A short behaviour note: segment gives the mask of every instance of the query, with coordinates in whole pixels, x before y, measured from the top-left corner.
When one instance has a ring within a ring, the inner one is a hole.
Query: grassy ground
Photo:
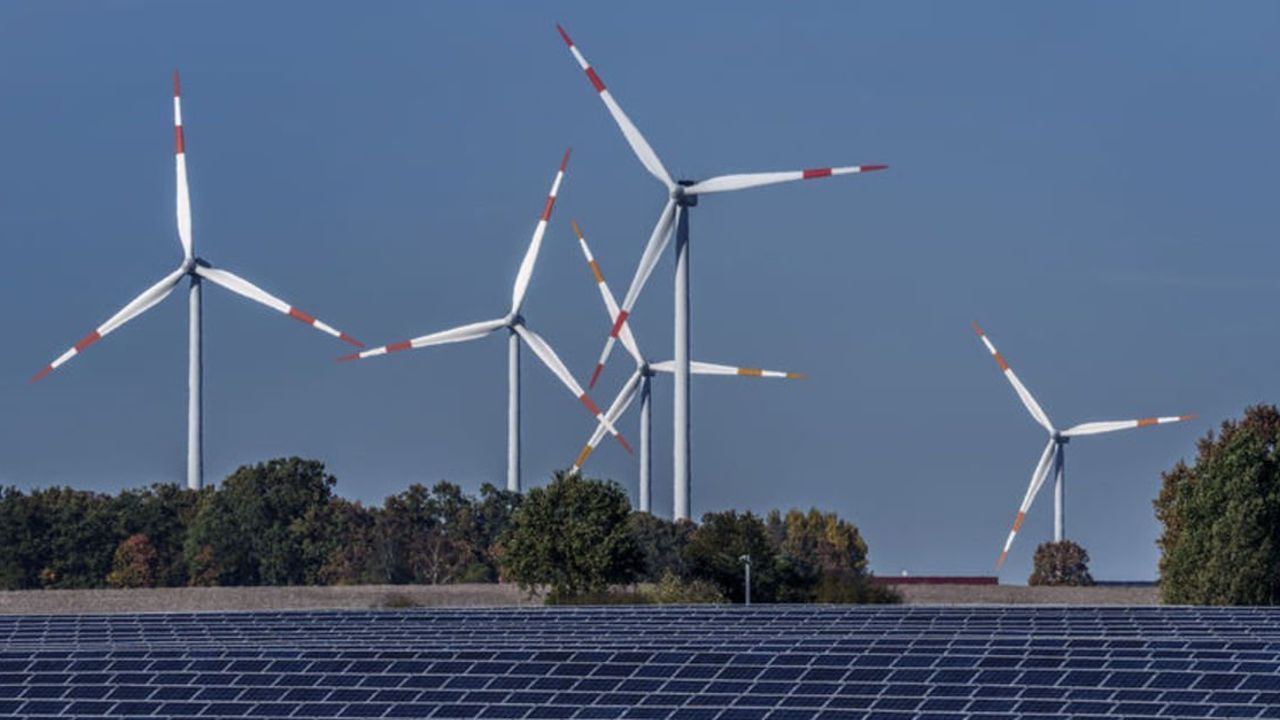
[[[275,587],[237,588],[173,588],[146,590],[57,590],[0,592],[0,614],[57,614],[273,610],[296,609],[355,609],[421,607],[479,607],[541,605],[511,585],[480,584],[443,586]],[[1034,588],[1019,586],[995,586],[918,585],[899,587],[907,604],[1037,604],[1094,605],[1148,605],[1158,603],[1156,588],[1097,587],[1093,588]]]

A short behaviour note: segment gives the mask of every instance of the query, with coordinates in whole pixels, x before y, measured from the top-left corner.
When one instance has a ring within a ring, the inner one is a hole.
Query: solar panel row
[[[698,607],[694,608],[596,608],[361,612],[242,613],[0,618],[0,715],[186,717],[420,717],[788,719],[1011,717],[1280,717],[1280,611],[1254,609],[1138,608],[996,608]]]

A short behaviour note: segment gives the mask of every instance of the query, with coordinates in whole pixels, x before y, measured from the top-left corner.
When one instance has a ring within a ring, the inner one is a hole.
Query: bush
[[[1156,515],[1165,528],[1157,543],[1162,549],[1160,568],[1162,600],[1168,603],[1218,605],[1280,605],[1280,411],[1273,405],[1248,407],[1242,419],[1223,422],[1217,435],[1211,431],[1198,442],[1196,460],[1190,467],[1181,462],[1164,474],[1161,492],[1154,504]]]
[[[727,597],[713,584],[704,580],[686,580],[668,570],[654,585],[643,592],[653,604],[722,604],[727,602]]]
[[[1033,572],[1028,581],[1029,586],[1092,586],[1094,583],[1087,566],[1089,559],[1087,552],[1079,545],[1069,540],[1058,542],[1048,542],[1038,545],[1033,562]]]
[[[816,585],[813,600],[818,603],[837,604],[900,604],[903,599],[901,594],[890,586],[874,584],[868,575],[841,573],[829,573],[821,576]]]

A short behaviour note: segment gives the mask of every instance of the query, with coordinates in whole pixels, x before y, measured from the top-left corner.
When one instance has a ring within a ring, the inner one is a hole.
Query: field
[[[440,586],[270,587],[232,588],[174,588],[139,590],[57,590],[0,592],[0,615],[276,610],[295,609],[356,609],[422,607],[499,607],[539,605],[512,585],[479,584]],[[1096,587],[1092,588],[1034,588],[1019,586],[918,585],[901,587],[906,604],[1051,604],[1074,605],[1148,605],[1157,603],[1155,588]]]

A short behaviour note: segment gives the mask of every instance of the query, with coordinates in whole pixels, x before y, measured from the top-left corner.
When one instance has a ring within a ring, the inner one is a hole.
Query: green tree
[[[1246,605],[1280,605],[1280,410],[1271,404],[1248,407],[1242,419],[1224,421],[1216,435],[1212,430],[1198,442],[1196,459],[1191,467],[1181,462],[1163,475],[1162,489],[1154,504],[1156,515],[1164,527],[1158,544],[1162,550],[1160,566],[1162,600],[1177,604]]]
[[[704,514],[701,523],[691,534],[685,550],[685,559],[692,577],[706,580],[716,585],[731,602],[740,603],[745,599],[745,567],[739,558],[748,554],[751,559],[752,599],[756,602],[796,602],[806,600],[810,589],[808,581],[794,564],[788,562],[780,555],[763,520],[750,512],[739,514],[735,510]]]
[[[148,488],[122,491],[111,503],[118,535],[125,538],[135,535],[144,535],[155,552],[155,584],[159,586],[183,586],[187,584],[188,563],[184,554],[184,545],[188,528],[192,523],[199,508],[202,494],[212,493],[211,489],[194,491],[171,484],[157,484]]]
[[[308,515],[328,504],[335,478],[325,472],[324,463],[294,457],[241,467],[225,480],[215,492],[204,495],[187,537],[185,551],[193,578],[222,585],[297,585],[317,576],[319,559],[304,552]]]
[[[558,472],[548,486],[531,490],[512,518],[512,526],[503,541],[504,551],[502,557],[504,575],[531,593],[542,587],[548,588],[548,601],[560,602],[584,595],[604,593],[611,584],[626,584],[634,581],[640,568],[640,554],[627,522],[631,513],[627,493],[616,483],[583,479],[580,475]]]
[[[155,587],[159,560],[158,553],[145,534],[135,534],[122,541],[115,551],[112,570],[106,578],[107,585],[114,588],[142,588]]]
[[[1090,586],[1095,583],[1088,569],[1089,556],[1085,549],[1071,540],[1064,540],[1060,542],[1046,542],[1039,545],[1034,554],[1033,571],[1028,581],[1029,586]]]
[[[643,512],[632,512],[629,521],[630,529],[642,556],[641,570],[637,579],[642,582],[657,582],[669,574],[685,578],[689,572],[684,555],[684,551],[695,528],[694,524],[686,520],[674,522]]]
[[[468,576],[471,581],[497,582],[503,579],[501,574],[503,547],[502,539],[512,525],[514,516],[524,498],[521,493],[497,487],[489,483],[481,485],[480,497],[474,506],[471,529],[473,546],[477,549],[481,566],[472,570]]]

